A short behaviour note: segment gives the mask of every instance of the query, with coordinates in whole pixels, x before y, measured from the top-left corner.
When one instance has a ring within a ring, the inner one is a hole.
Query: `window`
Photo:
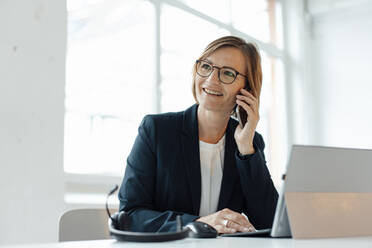
[[[285,99],[284,70],[282,60],[276,58],[269,55],[265,52],[261,52],[263,76],[263,81],[260,100],[260,120],[258,124],[257,131],[262,134],[266,145],[265,152],[266,160],[275,185],[281,185],[281,176],[285,169],[285,163],[287,155],[287,145],[286,116]]]
[[[193,64],[204,48],[209,42],[219,37],[232,34],[256,42],[261,49],[264,78],[260,108],[261,118],[257,131],[263,134],[266,144],[266,156],[275,183],[279,183],[286,157],[286,130],[284,80],[284,66],[282,44],[282,28],[280,2],[273,0],[207,0],[203,1],[183,0],[134,0],[128,1],[106,0],[68,0],[68,45],[66,71],[65,158],[64,169],[67,174],[68,191],[90,191],[80,185],[92,184],[91,191],[96,193],[106,179],[96,181],[101,177],[109,178],[107,185],[116,181],[120,182],[126,163],[126,159],[132,147],[141,120],[145,114],[173,111],[182,111],[194,103],[191,91],[191,72]],[[77,173],[85,179],[81,183],[78,178]]]
[[[261,41],[266,43],[270,43],[277,46],[281,48],[283,43],[282,38],[282,22],[281,7],[280,2],[273,0],[260,1],[254,0],[231,0],[231,11],[232,23],[233,27]]]
[[[125,160],[130,150],[137,132],[138,124],[144,115],[156,111],[153,107],[155,83],[154,79],[155,71],[154,65],[155,47],[155,41],[154,9],[153,5],[145,1],[78,1],[79,5],[72,0],[69,12],[69,22],[67,64],[65,135],[65,171],[70,173],[120,175],[124,174]]]
[[[212,23],[208,22],[197,16],[190,14],[183,10],[164,4],[161,10],[161,45],[162,49],[161,58],[161,112],[176,111],[181,111],[192,105],[194,101],[191,90],[192,79],[191,75],[192,67],[201,52],[208,43],[214,39],[225,35],[229,35],[229,32]],[[176,19],[179,20],[175,26],[173,20]]]

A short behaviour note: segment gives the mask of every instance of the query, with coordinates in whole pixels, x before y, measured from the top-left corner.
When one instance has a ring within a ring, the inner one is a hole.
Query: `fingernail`
[[[249,232],[250,230],[250,228],[246,228],[246,226],[243,230],[245,231],[243,232]]]
[[[236,232],[236,229],[231,229],[232,232]]]

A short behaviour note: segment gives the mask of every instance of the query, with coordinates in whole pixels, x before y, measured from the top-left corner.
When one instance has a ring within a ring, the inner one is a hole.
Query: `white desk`
[[[158,247],[169,248],[175,248],[179,247],[186,248],[247,248],[255,247],[266,248],[325,248],[329,247],[336,248],[358,248],[365,247],[372,248],[372,237],[347,238],[329,239],[296,240],[292,239],[251,238],[224,238],[220,237],[216,239],[193,239],[189,238],[182,240],[157,243],[144,243],[122,242],[117,242],[113,240],[81,241],[56,243],[26,245],[0,246],[2,248],[8,247],[11,248],[88,248],[136,248],[143,247],[154,248]]]

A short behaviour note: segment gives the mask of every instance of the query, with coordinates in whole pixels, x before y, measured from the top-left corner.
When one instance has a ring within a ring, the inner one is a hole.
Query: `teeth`
[[[223,95],[219,92],[213,91],[206,88],[204,88],[204,91],[209,94],[220,96],[221,96]]]

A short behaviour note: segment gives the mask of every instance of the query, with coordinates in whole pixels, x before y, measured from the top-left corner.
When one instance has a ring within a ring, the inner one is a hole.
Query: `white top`
[[[201,178],[201,198],[199,216],[205,216],[214,213],[217,211],[219,197],[223,172],[223,166],[225,146],[225,134],[217,144],[210,144],[199,140],[200,154]]]

